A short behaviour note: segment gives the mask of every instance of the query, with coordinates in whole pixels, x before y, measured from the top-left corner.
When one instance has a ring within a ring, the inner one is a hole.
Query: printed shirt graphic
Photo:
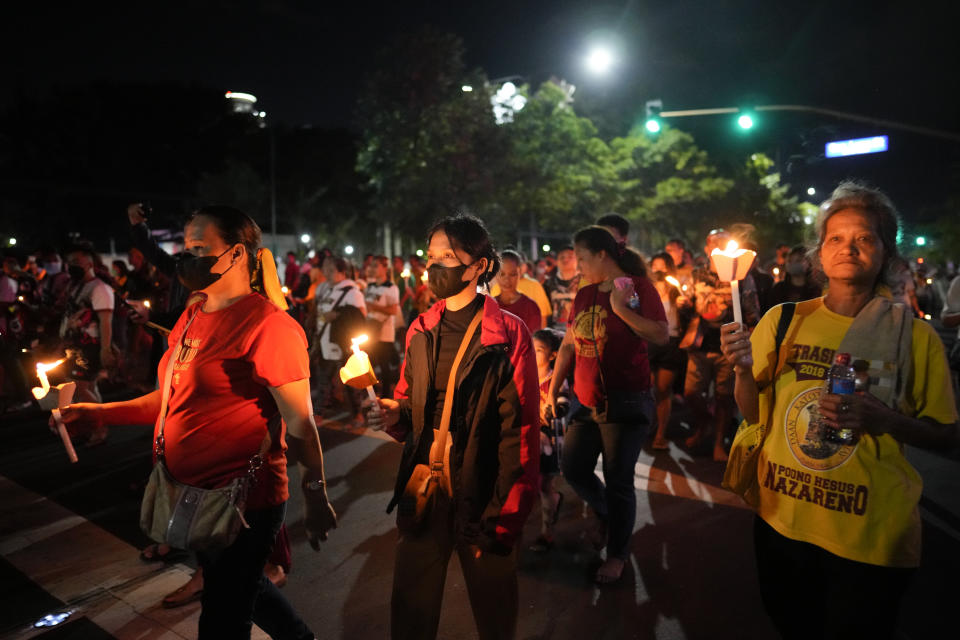
[[[566,327],[570,321],[571,311],[578,287],[580,278],[578,274],[569,280],[560,279],[559,274],[555,274],[544,282],[544,288],[549,298],[552,309],[551,325],[557,327]]]
[[[66,307],[60,333],[68,345],[75,346],[100,343],[99,317],[97,311],[114,309],[114,292],[109,286],[98,278],[71,287],[67,299]]]
[[[574,301],[572,326],[576,357],[574,373],[574,389],[578,399],[584,406],[597,407],[602,403],[606,395],[603,383],[605,379],[609,390],[640,391],[648,389],[651,383],[646,341],[639,337],[610,307],[610,291],[601,291],[599,285],[591,284],[580,288]],[[652,283],[645,277],[631,277],[641,304],[635,312],[647,319],[666,322],[664,310],[658,294]]]
[[[306,337],[297,322],[259,294],[251,294],[228,307],[212,313],[200,311],[184,336],[183,331],[188,318],[199,309],[202,302],[191,305],[181,316],[168,339],[170,347],[160,362],[158,376],[163,381],[165,368],[177,342],[183,340],[183,345],[175,365],[168,413],[164,428],[166,459],[170,472],[178,481],[203,488],[223,486],[244,473],[250,457],[259,451],[269,420],[279,411],[269,388],[309,377]],[[248,499],[250,509],[280,504],[288,498],[284,437],[273,443]]]
[[[377,283],[368,284],[364,293],[365,297],[365,303],[373,303],[384,306],[399,305],[399,288],[391,282],[377,284]],[[367,312],[367,317],[382,322],[380,336],[370,336],[371,340],[375,338],[379,341],[393,343],[395,339],[395,315],[390,315],[377,311],[371,311]]]
[[[818,417],[818,402],[833,358],[854,319],[829,311],[820,298],[799,304],[783,347],[787,353],[785,364],[776,382],[776,399],[771,430],[761,451],[758,472],[760,495],[759,515],[782,535],[820,546],[833,554],[859,562],[891,567],[915,567],[920,561],[920,522],[917,507],[922,488],[921,478],[903,456],[903,448],[891,435],[863,435],[855,445],[842,445],[823,441],[814,427]],[[949,424],[957,419],[942,343],[931,327],[922,321],[914,321],[912,334],[914,375],[907,383],[907,401],[911,415]],[[775,366],[773,351],[781,306],[768,311],[752,334],[754,374],[761,389],[760,417],[768,417],[769,381]],[[891,373],[888,377],[870,381],[874,384],[891,384],[895,374],[895,363],[870,363]]]

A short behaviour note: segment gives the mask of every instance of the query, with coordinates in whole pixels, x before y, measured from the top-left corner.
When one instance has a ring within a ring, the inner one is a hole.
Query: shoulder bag
[[[159,428],[154,447],[156,462],[148,481],[141,506],[140,525],[143,532],[155,542],[168,544],[173,548],[203,551],[213,551],[225,548],[232,544],[241,529],[249,527],[244,518],[248,490],[256,482],[255,474],[262,465],[271,443],[271,425],[279,422],[279,413],[268,425],[268,432],[257,453],[249,459],[246,473],[223,487],[215,489],[203,489],[178,482],[169,472],[165,463],[164,431],[174,367],[182,350],[183,338],[196,315],[195,312],[188,322],[165,368]]]
[[[780,351],[796,309],[796,303],[785,303],[782,309],[775,340],[775,352],[777,356],[777,364],[770,381],[771,395],[766,425],[761,422],[750,424],[745,420],[740,425],[734,437],[721,486],[740,496],[747,504],[755,508],[759,503],[758,462],[762,446],[770,430],[775,408],[776,379],[782,367],[782,356]]]
[[[422,530],[441,492],[448,498],[453,496],[449,470],[451,441],[448,436],[453,407],[454,393],[459,366],[472,337],[481,321],[483,309],[476,314],[467,328],[451,368],[445,393],[444,402],[439,429],[434,429],[434,436],[429,455],[429,464],[417,464],[405,486],[404,492],[398,503],[397,525],[402,533],[415,533]]]

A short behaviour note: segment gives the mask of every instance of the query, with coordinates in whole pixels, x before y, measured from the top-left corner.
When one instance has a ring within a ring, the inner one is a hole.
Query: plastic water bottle
[[[836,353],[833,365],[829,371],[826,382],[826,388],[828,393],[839,395],[852,395],[856,391],[857,377],[856,372],[851,363],[851,355],[847,353]],[[848,428],[838,429],[831,427],[825,426],[824,437],[827,441],[838,444],[850,445],[856,441],[856,436],[853,430]]]

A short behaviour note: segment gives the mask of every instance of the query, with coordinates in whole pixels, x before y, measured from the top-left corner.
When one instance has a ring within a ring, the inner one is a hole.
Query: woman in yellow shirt
[[[765,608],[783,638],[861,637],[886,638],[895,633],[898,605],[920,560],[920,519],[917,507],[923,482],[902,453],[905,444],[932,449],[949,449],[958,443],[957,411],[942,343],[933,328],[878,293],[888,265],[898,258],[896,243],[898,217],[892,203],[882,192],[846,181],[822,204],[817,225],[818,241],[812,257],[819,262],[830,283],[825,296],[797,304],[779,351],[774,338],[785,304],[769,310],[750,337],[734,322],[722,327],[722,351],[736,366],[736,401],[747,422],[766,424],[767,434],[760,451],[757,478],[759,493],[754,533],[760,587]],[[847,352],[867,372],[870,390],[842,396],[824,392],[824,382],[837,353]],[[847,443],[823,434],[850,428],[856,437]]]

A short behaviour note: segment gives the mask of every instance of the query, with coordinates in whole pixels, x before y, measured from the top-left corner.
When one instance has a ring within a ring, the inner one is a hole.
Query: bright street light
[[[13,246],[17,244],[17,239],[13,237],[11,237],[8,242],[10,246]]]
[[[608,72],[614,63],[614,59],[613,55],[609,49],[601,47],[596,47],[591,50],[586,59],[586,65],[591,72],[598,74],[604,74]]]
[[[548,244],[544,244],[542,245],[542,249],[545,253],[549,253],[551,250],[551,246]]]
[[[309,244],[311,239],[311,235],[305,233],[300,236],[300,238],[301,242],[305,244]]]
[[[344,252],[348,255],[352,255],[354,252],[354,247],[351,245],[346,245],[344,249]]]
[[[472,92],[474,88],[470,85],[462,85],[461,89],[463,93],[464,92]]]
[[[416,250],[416,254],[418,257],[422,257],[424,253],[422,249],[418,249]]]
[[[811,196],[814,196],[816,193],[816,189],[813,187],[809,187],[807,190],[807,194]]]

